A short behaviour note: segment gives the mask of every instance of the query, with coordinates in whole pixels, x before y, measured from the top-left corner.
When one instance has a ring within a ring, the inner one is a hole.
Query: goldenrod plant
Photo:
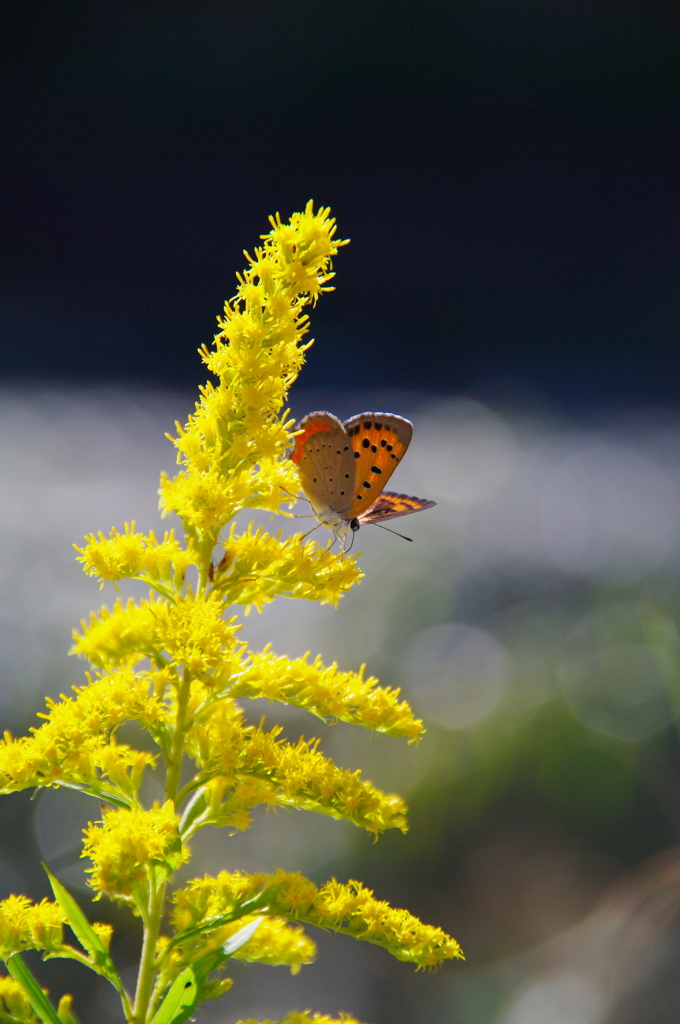
[[[288,459],[295,427],[283,403],[305,359],[308,318],[303,309],[330,288],[333,258],[341,245],[328,210],[310,204],[284,224],[277,215],[239,280],[236,297],[226,304],[213,347],[200,353],[217,382],[202,386],[195,411],[174,438],[180,469],[175,478],[161,478],[161,511],[180,517],[181,534],[143,535],[132,526],[88,538],[78,551],[84,570],[103,584],[135,579],[149,586],[149,599],[121,601],[100,609],[76,631],[73,651],[91,663],[86,684],[48,706],[42,724],[22,739],[6,735],[0,749],[0,785],[4,793],[30,788],[69,787],[93,797],[93,820],[84,832],[83,853],[95,895],[126,904],[142,925],[143,939],[134,993],[125,988],[110,952],[112,926],[91,922],[61,882],[47,871],[55,899],[35,903],[19,894],[0,902],[0,952],[10,975],[0,978],[0,1021],[70,1024],[73,1018],[68,994],[55,1006],[21,956],[26,949],[79,962],[110,982],[118,993],[125,1020],[131,1024],[182,1024],[205,1001],[226,994],[233,982],[224,974],[230,959],[288,966],[294,973],[314,960],[315,946],[304,925],[340,932],[378,945],[397,958],[423,969],[462,955],[454,938],[381,900],[355,880],[316,885],[299,873],[230,871],[173,884],[177,870],[189,860],[192,836],[209,826],[223,828],[225,838],[249,827],[256,807],[306,810],[348,820],[376,837],[385,829],[406,829],[406,807],[399,796],[382,792],[356,772],[339,768],[311,741],[288,742],[279,727],[249,724],[240,703],[258,697],[303,709],[327,722],[344,722],[416,742],[423,729],[397,691],[380,687],[376,679],[307,658],[292,659],[268,649],[253,651],[239,639],[239,614],[283,596],[334,604],[362,577],[355,559],[298,534],[285,538],[258,528],[237,529],[233,517],[248,508],[286,516],[299,490],[296,466]],[[117,740],[118,728],[131,720],[146,730],[158,752],[153,754]],[[158,773],[165,791],[163,801],[148,807],[140,789],[147,772]],[[286,1024],[331,1024],[331,1018],[306,1012],[286,1015]]]

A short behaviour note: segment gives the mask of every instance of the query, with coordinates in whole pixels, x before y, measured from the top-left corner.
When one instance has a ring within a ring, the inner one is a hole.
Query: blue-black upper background
[[[658,0],[373,0],[368,3],[301,0],[63,3],[4,0],[0,8],[1,154],[0,375],[5,378],[193,385],[205,378],[195,350],[213,335],[224,298],[234,292],[234,276],[275,210],[286,217],[309,199],[331,207],[350,246],[337,259],[337,288],[313,313],[314,348],[305,377],[306,387],[403,388],[472,393],[519,384],[568,409],[622,403],[675,403],[680,397],[678,18],[676,5]]]

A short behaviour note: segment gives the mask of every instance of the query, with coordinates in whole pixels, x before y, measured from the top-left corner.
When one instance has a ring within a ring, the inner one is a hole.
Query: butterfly
[[[343,423],[333,415],[323,410],[306,415],[296,426],[297,434],[291,458],[298,468],[301,486],[319,523],[333,532],[335,538],[342,538],[344,548],[348,536],[355,533],[362,525],[381,525],[386,521],[435,506],[434,501],[383,490],[407,449],[412,437],[413,425],[409,420],[393,414],[378,412],[366,412],[353,417]]]

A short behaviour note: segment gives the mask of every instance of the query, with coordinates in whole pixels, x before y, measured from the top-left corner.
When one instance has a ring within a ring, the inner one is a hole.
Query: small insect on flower
[[[386,521],[435,506],[435,501],[382,490],[407,450],[412,437],[413,425],[409,420],[393,414],[378,412],[366,412],[353,417],[343,423],[329,412],[319,411],[305,416],[296,427],[298,433],[291,457],[298,467],[301,486],[320,525],[326,526],[345,546],[348,535],[355,533],[362,525],[382,525]]]

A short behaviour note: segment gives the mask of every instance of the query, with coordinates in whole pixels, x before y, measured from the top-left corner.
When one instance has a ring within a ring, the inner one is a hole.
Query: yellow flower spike
[[[403,736],[416,741],[424,731],[423,722],[414,718],[408,703],[398,700],[400,691],[379,687],[375,678],[363,678],[363,666],[358,673],[339,670],[336,663],[326,668],[318,656],[311,665],[306,658],[292,660],[283,656],[276,656],[267,649],[260,653],[251,653],[238,680],[230,691],[232,697],[266,698],[306,709],[321,718],[339,720],[366,727],[395,736]]]
[[[172,896],[175,906],[172,923],[179,929],[230,913],[256,896],[260,897],[265,909],[258,912],[346,934],[381,946],[398,959],[412,963],[418,968],[435,967],[449,959],[463,957],[459,945],[440,929],[424,924],[408,912],[376,899],[371,891],[354,881],[343,884],[332,879],[320,888],[297,872],[279,871],[273,874],[253,874],[221,872],[216,878],[195,879]]]
[[[194,409],[172,438],[179,466],[175,477],[160,477],[160,511],[179,514],[183,533],[142,534],[131,521],[123,530],[89,535],[77,552],[84,571],[102,584],[141,579],[151,589],[149,600],[119,600],[93,614],[74,635],[73,650],[97,669],[73,694],[48,703],[41,725],[19,740],[7,733],[0,745],[0,790],[7,792],[33,787],[68,786],[95,798],[104,818],[85,829],[83,851],[94,893],[127,902],[140,919],[143,935],[135,995],[130,999],[106,954],[113,933],[109,925],[89,926],[57,879],[49,876],[58,903],[31,904],[25,896],[0,902],[0,957],[36,947],[51,955],[87,960],[80,950],[62,944],[63,913],[92,959],[92,967],[112,980],[121,998],[123,1018],[141,1022],[194,1012],[200,1002],[223,995],[233,983],[221,973],[224,955],[298,970],[314,958],[314,945],[302,925],[338,931],[379,945],[398,958],[426,968],[462,954],[454,939],[380,900],[357,882],[316,885],[298,873],[247,874],[235,872],[192,881],[171,895],[169,882],[190,853],[188,842],[203,827],[246,830],[257,810],[300,809],[348,820],[376,836],[387,828],[406,829],[406,807],[399,796],[380,791],[357,772],[340,768],[320,752],[317,740],[286,741],[280,726],[248,725],[237,700],[263,697],[305,710],[331,723],[339,720],[416,742],[423,730],[406,702],[372,678],[315,660],[249,652],[227,607],[260,609],[279,596],[335,604],[362,576],[355,559],[307,539],[231,523],[236,514],[250,508],[287,516],[299,493],[299,472],[289,456],[296,428],[285,403],[311,344],[307,311],[331,285],[332,261],[341,245],[328,209],[309,205],[285,224],[277,214],[237,280],[236,295],[226,303],[212,347],[200,349],[204,364],[217,379],[202,386]],[[13,979],[0,980],[0,1017],[34,1024],[35,1016]],[[307,1011],[287,1015],[284,1024],[359,1024],[351,1016],[328,1017]],[[147,768],[163,775],[164,804],[143,806]],[[128,721],[146,732],[140,749],[117,741]],[[159,929],[172,898],[172,933],[165,937]],[[67,998],[58,1009],[65,1022],[72,1020]]]
[[[204,387],[200,404],[175,439],[182,471],[172,480],[163,477],[160,497],[164,514],[175,511],[191,531],[205,531],[214,536],[242,508],[255,507],[275,510],[288,500],[279,487],[280,470],[266,461],[280,459],[291,442],[290,429],[278,419],[286,394],[301,368],[308,343],[302,342],[309,325],[303,308],[329,287],[332,258],[344,243],[334,238],[336,224],[323,207],[315,213],[310,203],[303,214],[295,215],[286,226],[277,217],[241,277],[235,298],[226,304],[213,350],[201,350],[206,366],[221,379],[218,384]],[[298,483],[291,472],[287,481],[296,493]]]
[[[195,724],[188,730],[186,749],[199,763],[206,779],[220,774],[232,780],[235,787],[233,797],[226,795],[218,823],[236,825],[234,817],[261,803],[312,810],[350,821],[376,835],[387,828],[407,829],[404,802],[396,795],[383,793],[355,772],[339,768],[317,750],[318,741],[299,740],[295,745],[279,738],[281,727],[276,727],[268,732],[252,726],[242,726],[232,706],[221,702],[207,721]]]

